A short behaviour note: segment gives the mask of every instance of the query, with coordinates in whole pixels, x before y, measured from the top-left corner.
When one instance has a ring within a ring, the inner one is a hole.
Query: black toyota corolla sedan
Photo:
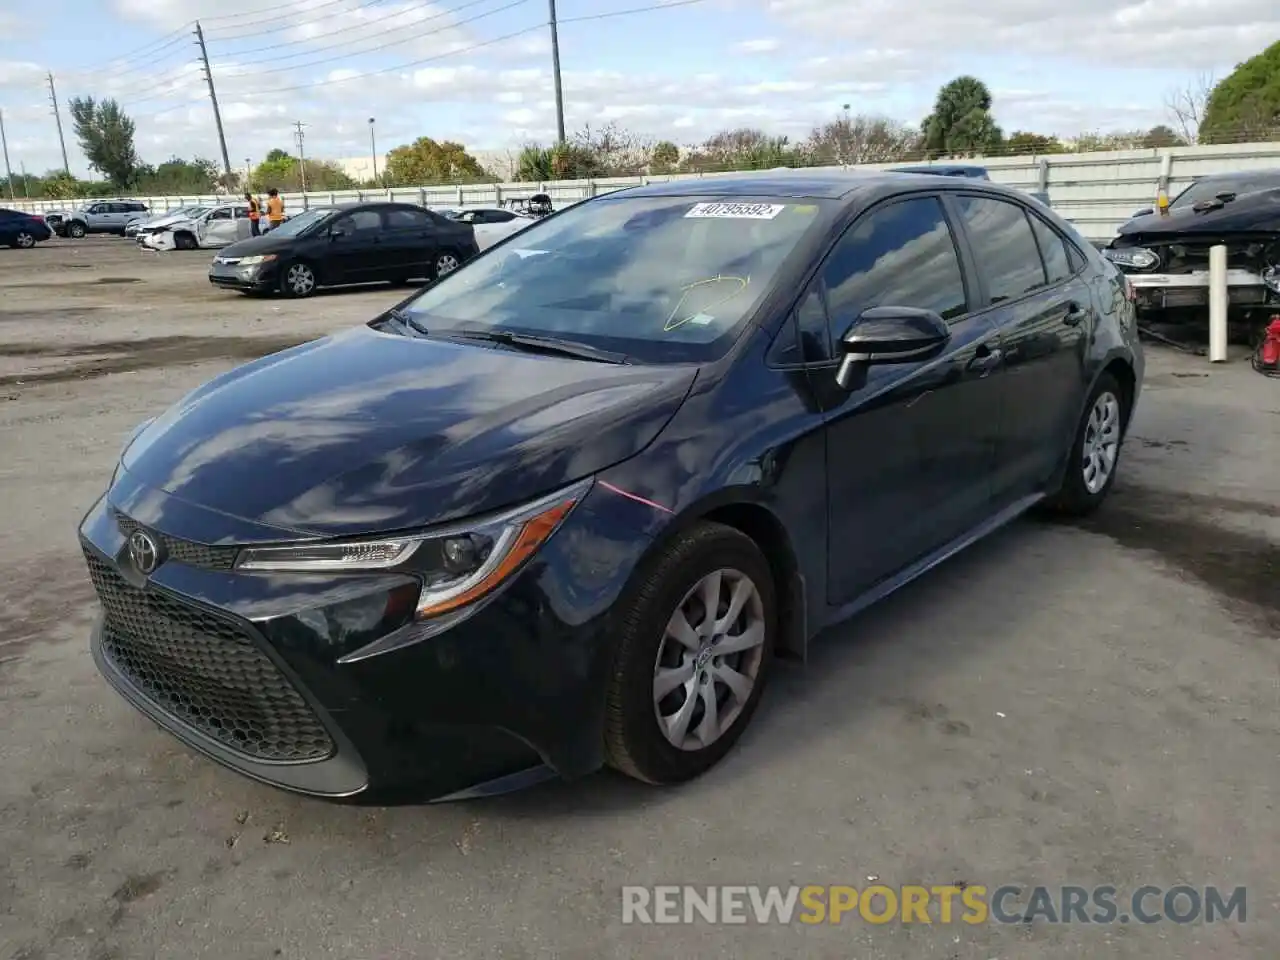
[[[803,658],[811,638],[1036,505],[1082,515],[1107,496],[1144,373],[1130,292],[1121,276],[1071,226],[1024,194],[987,182],[912,174],[846,174],[796,171],[646,185],[579,203],[513,236],[366,325],[263,358],[215,378],[134,432],[107,489],[79,530],[102,610],[91,640],[98,667],[117,691],[183,742],[241,773],[290,790],[332,798],[375,797],[390,791],[438,799],[502,792],[551,774],[572,779],[607,764],[647,783],[673,783],[701,774],[729,751],[752,717],[776,658]]]

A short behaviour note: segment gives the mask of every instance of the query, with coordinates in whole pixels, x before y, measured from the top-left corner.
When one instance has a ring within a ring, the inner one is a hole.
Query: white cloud
[[[735,45],[736,50],[740,53],[747,54],[756,54],[772,52],[778,50],[781,44],[779,40],[772,38],[763,38],[743,41]]]

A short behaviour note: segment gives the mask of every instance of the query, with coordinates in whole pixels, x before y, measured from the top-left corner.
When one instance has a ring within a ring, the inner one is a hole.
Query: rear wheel
[[[75,239],[83,238],[86,234],[86,228],[84,224],[77,222],[72,222],[67,226],[66,231],[68,236]]]
[[[451,251],[441,251],[435,258],[432,265],[432,275],[433,279],[437,279],[446,275],[457,269],[461,264],[459,257]]]
[[[313,269],[307,263],[296,261],[287,265],[281,272],[281,292],[290,297],[301,298],[309,296],[315,291],[317,284],[316,276]]]
[[[771,660],[778,618],[771,569],[756,544],[736,529],[706,522],[681,535],[649,568],[621,612],[617,650],[607,696],[605,735],[606,762],[631,777],[655,784],[688,781],[714,766],[733,746],[757,708]]]
[[[14,246],[18,248],[28,249],[35,246],[36,240],[33,234],[25,231],[19,231],[16,236],[14,242]]]
[[[1104,372],[1095,385],[1085,406],[1085,411],[1072,445],[1062,486],[1045,504],[1051,511],[1068,516],[1083,516],[1095,511],[1106,497],[1115,481],[1128,412],[1126,394],[1114,376]]]

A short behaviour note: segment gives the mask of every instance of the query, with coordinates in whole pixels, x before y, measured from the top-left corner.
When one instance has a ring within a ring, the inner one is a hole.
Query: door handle
[[[980,352],[967,363],[966,369],[972,372],[980,372],[985,376],[1002,362],[1004,355],[1002,350],[998,348],[984,350],[980,347]]]
[[[1063,318],[1063,323],[1069,326],[1075,326],[1081,323],[1085,316],[1085,312],[1079,303],[1073,301],[1068,303],[1066,312]]]

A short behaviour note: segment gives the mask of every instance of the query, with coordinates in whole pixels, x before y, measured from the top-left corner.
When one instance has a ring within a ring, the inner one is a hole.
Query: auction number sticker
[[[685,218],[772,219],[785,209],[785,204],[726,202],[708,202],[697,204],[685,214]]]

